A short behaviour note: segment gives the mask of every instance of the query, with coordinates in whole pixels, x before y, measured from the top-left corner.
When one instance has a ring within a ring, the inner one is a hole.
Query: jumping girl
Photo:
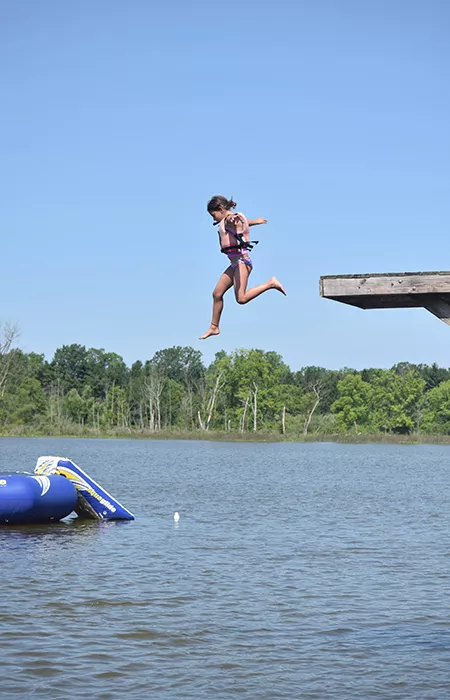
[[[219,239],[221,252],[228,256],[230,264],[220,278],[213,292],[213,311],[211,324],[206,333],[199,337],[203,339],[220,334],[219,325],[224,303],[223,296],[233,285],[237,303],[245,304],[269,289],[275,289],[286,295],[285,291],[282,285],[275,277],[271,277],[267,282],[251,288],[247,290],[248,279],[253,267],[248,253],[258,241],[250,241],[249,228],[251,226],[268,223],[262,218],[248,221],[243,213],[234,213],[230,211],[236,207],[236,203],[221,196],[215,196],[208,202],[207,209],[214,221],[214,225],[219,225]]]

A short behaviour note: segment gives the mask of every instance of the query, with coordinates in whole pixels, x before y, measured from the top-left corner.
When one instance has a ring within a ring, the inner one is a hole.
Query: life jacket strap
[[[260,242],[255,240],[253,241],[245,241],[242,233],[232,233],[238,239],[238,244],[233,246],[229,246],[221,248],[221,252],[226,254],[230,252],[239,252],[244,249],[245,250],[252,250],[254,246]]]

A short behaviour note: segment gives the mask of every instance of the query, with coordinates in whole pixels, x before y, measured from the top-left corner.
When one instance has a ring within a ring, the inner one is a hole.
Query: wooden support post
[[[435,300],[424,304],[424,308],[448,325],[450,325],[450,305],[448,302],[438,298]]]

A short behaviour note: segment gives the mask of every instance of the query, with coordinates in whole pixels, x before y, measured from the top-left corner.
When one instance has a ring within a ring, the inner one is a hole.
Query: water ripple
[[[58,699],[139,700],[149,697],[163,700],[241,697],[262,700],[285,698],[355,700],[363,698],[446,699],[450,685],[450,618],[448,614],[449,548],[447,541],[450,522],[447,446],[380,446],[206,443],[23,439],[1,440],[0,470],[15,462],[29,470],[38,454],[63,452],[76,460],[138,516],[136,521],[123,526],[111,523],[83,523],[72,518],[54,525],[1,528],[0,651],[2,662],[1,700]],[[180,523],[173,524],[174,510],[180,511]]]

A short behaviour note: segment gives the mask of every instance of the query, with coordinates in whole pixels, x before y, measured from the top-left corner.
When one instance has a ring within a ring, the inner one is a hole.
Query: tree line
[[[57,349],[50,362],[42,355],[13,347],[14,333],[4,330],[0,344],[0,429],[2,433],[33,432],[53,434],[152,434],[189,431],[201,434],[216,432],[232,434],[277,433],[296,440],[306,436],[377,434],[381,433],[450,435],[450,370],[433,365],[416,365],[405,362],[388,369],[370,368],[358,371],[350,368],[335,370],[312,366],[293,371],[276,352],[253,349],[240,349],[230,353],[219,351],[210,366],[205,366],[200,352],[190,347],[173,347],[160,350],[145,362],[138,360],[128,367],[119,354],[76,344],[65,345]]]

